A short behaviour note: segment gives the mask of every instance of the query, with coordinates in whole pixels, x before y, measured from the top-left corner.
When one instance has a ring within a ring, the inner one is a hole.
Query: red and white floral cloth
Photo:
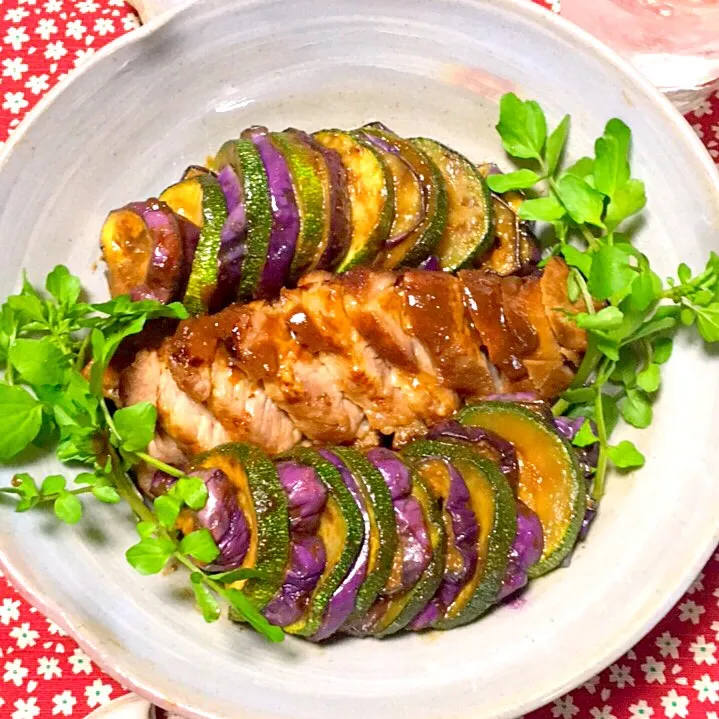
[[[681,601],[659,625],[631,651],[591,681],[529,716],[533,719],[702,719],[719,719],[719,555],[717,551]],[[121,0],[0,0],[0,147],[44,93],[103,46],[140,25],[132,9]],[[94,709],[127,692],[95,666],[72,640],[19,597],[0,574],[0,719],[50,719],[54,717],[83,718]],[[719,94],[700,106],[688,119],[713,156],[719,163]],[[539,3],[558,12],[559,0]]]

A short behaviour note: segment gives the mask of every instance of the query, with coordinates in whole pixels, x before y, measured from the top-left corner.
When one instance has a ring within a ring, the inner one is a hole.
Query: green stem
[[[153,457],[145,452],[135,452],[137,457],[148,464],[172,476],[179,478],[183,478],[187,476],[186,473]]]
[[[572,268],[573,273],[578,286],[579,286],[582,297],[586,307],[587,313],[591,314],[595,314],[596,312],[593,299],[588,289],[588,286],[584,277],[576,268]]]
[[[156,524],[156,519],[152,511],[148,508],[136,487],[122,467],[121,461],[114,448],[109,447],[108,452],[109,452],[113,467],[112,476],[114,480],[115,488],[122,499],[126,501],[135,515],[141,520]]]
[[[85,364],[85,357],[88,345],[89,345],[90,337],[89,332],[84,338],[78,350],[75,365],[75,369],[80,371],[84,368]]]
[[[599,454],[596,473],[593,481],[592,492],[592,497],[596,502],[600,501],[604,493],[606,475],[608,460],[608,440],[603,408],[601,385],[595,401],[595,421],[597,428],[597,435],[599,439]]]
[[[675,302],[679,301],[685,295],[697,290],[703,289],[706,282],[712,287],[716,280],[715,274],[713,268],[709,268],[690,280],[667,290],[662,293],[661,298],[665,299],[669,299]]]

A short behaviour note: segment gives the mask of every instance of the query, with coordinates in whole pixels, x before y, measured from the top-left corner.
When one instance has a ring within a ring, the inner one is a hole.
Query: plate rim
[[[514,14],[526,17],[539,27],[563,35],[605,62],[641,91],[672,127],[677,139],[681,139],[696,162],[700,163],[719,196],[719,169],[689,124],[667,98],[662,94],[625,59],[586,31],[553,12],[525,0],[444,0],[450,5],[454,3],[471,6],[501,5],[508,8]],[[85,626],[82,619],[49,598],[4,554],[0,540],[0,570],[19,594],[74,639],[96,665],[125,688],[167,710],[180,713],[190,719],[226,719],[209,710],[194,707],[186,701],[174,701],[145,682],[133,667],[120,666],[101,645],[96,645],[93,631]],[[609,650],[600,652],[595,661],[559,684],[541,687],[510,710],[494,718],[501,719],[529,712],[576,688],[621,656],[655,627],[684,593],[719,544],[719,526],[708,535],[707,543],[696,550],[692,561],[685,565],[683,577],[671,593],[660,595],[646,612],[645,620],[640,622]],[[195,4],[201,5],[203,0],[187,0],[183,4],[155,17],[141,27],[114,41],[104,48],[82,67],[51,89],[28,114],[19,128],[6,143],[0,155],[0,173],[4,169],[15,147],[21,143],[38,118],[49,109],[64,90],[121,50],[144,41],[149,36],[192,8]],[[258,714],[241,710],[236,719],[260,719]],[[245,7],[261,4],[264,0],[245,0],[238,5]]]

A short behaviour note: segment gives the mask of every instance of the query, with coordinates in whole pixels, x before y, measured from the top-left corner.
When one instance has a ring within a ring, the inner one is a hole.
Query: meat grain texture
[[[296,289],[283,291],[276,301],[232,305],[217,314],[186,320],[156,348],[140,350],[119,378],[119,402],[124,406],[147,400],[158,408],[158,428],[149,452],[166,461],[182,465],[182,459],[229,441],[248,441],[275,455],[300,443],[376,445],[384,434],[398,447],[452,414],[467,401],[496,394],[530,391],[551,399],[569,386],[586,347],[586,335],[566,315],[586,309],[567,298],[567,265],[555,257],[540,271],[525,277],[502,277],[483,270],[464,270],[455,275],[421,270],[393,272],[359,268],[340,275],[314,271],[303,278]]]

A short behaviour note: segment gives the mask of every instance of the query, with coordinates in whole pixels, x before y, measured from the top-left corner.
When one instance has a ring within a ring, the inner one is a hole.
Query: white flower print
[[[57,34],[58,30],[56,23],[54,19],[43,18],[39,20],[35,33],[40,36],[44,40],[49,40],[53,34]]]
[[[85,695],[87,699],[87,703],[90,708],[100,705],[104,705],[110,701],[110,696],[112,692],[112,687],[109,685],[103,684],[100,679],[96,679],[93,684],[86,687],[85,691]]]
[[[87,48],[89,49],[80,50],[76,51],[75,56],[74,65],[78,66],[87,61],[95,52],[93,48]]]
[[[73,695],[70,690],[66,690],[52,698],[54,706],[52,710],[52,715],[57,715],[68,716],[72,714],[73,708],[77,702],[76,698]]]
[[[62,676],[62,671],[59,666],[59,660],[55,657],[46,657],[44,656],[38,659],[38,665],[37,674],[43,677],[44,680],[49,680],[55,677],[58,678]]]
[[[715,138],[719,140],[719,124],[716,124],[711,126],[711,130]]]
[[[17,648],[22,649],[35,646],[36,641],[39,637],[39,633],[31,628],[29,623],[23,623],[22,625],[14,627],[10,632],[10,637],[16,640]]]
[[[707,712],[706,717],[706,719],[719,719],[719,717],[716,712]]]
[[[713,596],[717,598],[717,606],[719,606],[719,587],[718,587],[714,590],[713,595]]]
[[[105,18],[98,18],[95,23],[93,28],[94,32],[101,36],[104,36],[115,31],[114,23],[111,19]]]
[[[657,661],[651,656],[647,656],[645,663],[640,666],[640,667],[645,674],[645,680],[648,684],[655,683],[664,684],[666,681],[664,673],[665,667],[665,662]]]
[[[21,659],[14,659],[16,660],[6,662],[4,666],[5,672],[3,676],[3,682],[8,683],[12,683],[19,688],[28,674],[28,669],[23,666]]]
[[[604,705],[601,710],[596,707],[590,708],[590,715],[595,719],[617,719],[615,715],[612,712],[612,707],[608,705]]]
[[[7,92],[4,96],[4,101],[1,107],[7,110],[12,114],[17,114],[29,105],[28,101],[25,99],[23,91],[14,93]],[[8,622],[3,621],[2,623],[7,624]],[[0,616],[0,621],[2,620],[2,616]]]
[[[692,600],[688,600],[679,605],[680,612],[679,619],[684,622],[691,621],[695,626],[699,623],[701,615],[705,613],[705,608],[701,605],[699,605]]]
[[[567,719],[572,719],[580,710],[575,704],[571,694],[568,694],[555,700],[551,709],[552,716],[556,718]]]
[[[704,131],[702,125],[699,123],[692,123],[692,127],[700,139],[703,139],[704,135]]]
[[[62,637],[68,636],[58,625],[51,621],[52,620],[47,619],[48,628],[48,632],[52,635],[56,635]]]
[[[43,6],[46,13],[54,13],[62,11],[62,0],[46,0]]]
[[[12,8],[8,10],[4,17],[5,21],[13,23],[17,23],[21,22],[24,18],[29,16],[29,12],[23,8]]]
[[[673,719],[678,716],[684,718],[688,716],[688,698],[682,695],[678,695],[675,689],[671,689],[666,695],[661,698],[661,703],[664,708],[665,715],[669,719]]]
[[[30,76],[25,84],[26,88],[35,95],[38,95],[49,89],[48,75],[46,73],[42,75],[34,75]]]
[[[710,628],[715,632],[715,638],[718,642],[719,640],[719,621],[713,621]]]
[[[561,0],[550,0],[550,7],[553,12],[559,14],[561,11]]]
[[[108,0],[107,4],[111,7],[123,7],[125,4],[125,0]]]
[[[66,37],[70,37],[77,40],[81,39],[86,31],[86,26],[79,20],[72,20],[67,23],[66,28]]]
[[[687,594],[693,594],[704,589],[703,580],[705,576],[701,571],[694,581],[687,590]]]
[[[84,0],[76,3],[76,8],[79,12],[84,14],[91,13],[95,13],[100,7],[98,3],[91,0]]]
[[[706,642],[704,635],[699,635],[696,639],[690,646],[689,648],[693,655],[694,662],[697,664],[702,664],[713,665],[717,663],[717,659],[715,658],[716,646],[715,644]]]
[[[40,711],[40,707],[37,706],[37,699],[34,697],[30,697],[26,700],[19,699],[14,703],[15,709],[11,716],[12,719],[33,719],[39,715]]]
[[[711,114],[712,110],[712,106],[710,100],[704,100],[699,104],[697,108],[693,110],[693,114],[698,118]]]
[[[600,679],[599,674],[583,684],[583,688],[590,694],[595,694]]]
[[[719,680],[714,682],[708,674],[704,674],[700,679],[694,682],[693,687],[697,692],[697,697],[700,702],[708,701],[713,704],[719,701]]]
[[[679,655],[678,648],[681,644],[681,640],[673,636],[666,630],[663,634],[655,639],[655,644],[658,648],[662,657],[669,657],[677,659]]]
[[[12,26],[7,29],[7,32],[3,40],[5,44],[7,44],[11,46],[13,50],[17,51],[21,49],[24,43],[29,40],[29,36],[26,32],[24,26]]]
[[[16,57],[11,59],[7,58],[2,61],[3,68],[2,75],[9,77],[13,80],[16,81],[20,80],[23,74],[28,70],[28,66],[21,57]]]
[[[138,17],[134,15],[127,15],[122,18],[122,23],[123,29],[127,32],[140,27],[140,22]]]
[[[45,58],[50,59],[56,61],[62,58],[67,54],[67,50],[64,45],[63,41],[49,42],[44,53]]]
[[[711,156],[716,160],[719,156],[719,142],[716,140],[712,140],[705,144]]]
[[[73,651],[73,655],[69,657],[68,661],[72,666],[72,673],[75,674],[83,673],[89,675],[92,671],[92,664],[90,659],[81,649],[77,648]]]
[[[634,678],[632,677],[630,667],[625,665],[621,666],[614,664],[610,668],[609,682],[616,684],[617,688],[622,689],[627,685],[634,686],[635,684]]]
[[[653,715],[654,711],[645,700],[639,700],[636,704],[629,705],[629,710],[631,719],[644,719]]]

